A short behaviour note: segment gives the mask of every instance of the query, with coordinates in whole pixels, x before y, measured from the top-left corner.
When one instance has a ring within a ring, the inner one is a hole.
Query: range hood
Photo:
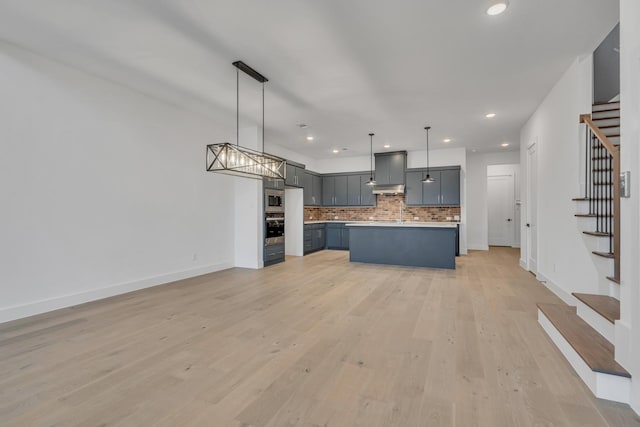
[[[390,185],[375,185],[372,192],[374,194],[384,195],[388,195],[405,194],[405,184],[392,184]]]

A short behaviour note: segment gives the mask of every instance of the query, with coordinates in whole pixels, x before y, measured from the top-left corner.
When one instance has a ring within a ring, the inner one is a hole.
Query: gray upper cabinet
[[[423,177],[423,173],[420,171],[408,171],[406,174],[406,201],[407,205],[411,205],[416,206],[422,205],[423,201],[423,185],[421,181]]]
[[[334,176],[324,176],[322,179],[322,202],[323,206],[347,206],[348,201],[347,182],[347,175],[336,175]]]
[[[384,153],[375,153],[375,175],[376,183],[381,185],[392,184],[405,184],[405,174],[407,159],[407,154],[404,150],[400,152]]]
[[[423,201],[422,205],[427,206],[440,206],[441,182],[440,171],[434,170],[430,170],[430,176],[436,181],[429,183],[421,183],[423,190]]]
[[[324,176],[322,178],[322,206],[375,206],[376,200],[371,187],[364,185],[369,179],[369,174],[351,173],[347,174],[339,174]]]
[[[335,184],[335,176],[323,176],[322,179],[322,206],[334,206],[335,204],[334,190]]]
[[[407,181],[406,186],[406,199],[407,205],[416,206],[460,206],[460,167],[439,167],[430,169],[430,176],[435,179],[435,182],[429,183],[422,183],[421,181],[426,174],[426,169],[417,169],[407,171],[406,176]]]
[[[349,175],[347,178],[347,183],[348,199],[347,204],[350,206],[359,206],[361,203],[361,179],[360,175]]]
[[[449,169],[440,171],[440,178],[441,182],[440,187],[441,195],[440,204],[447,206],[460,206],[460,169]]]
[[[335,176],[335,185],[334,189],[335,201],[334,206],[347,206],[348,204],[347,176],[343,175]]]
[[[313,175],[305,171],[304,175],[303,184],[303,194],[304,206],[313,206]]]
[[[304,167],[301,167],[291,163],[287,162],[286,167],[286,174],[285,185],[291,187],[303,187],[304,183],[304,177],[305,171]]]
[[[320,206],[322,202],[322,177],[312,172],[305,170],[303,179],[304,187],[303,192],[304,206]]]
[[[365,185],[369,182],[370,174],[360,175],[361,190],[361,194],[360,205],[363,206],[376,206],[376,196],[372,193],[373,189],[370,185]]]

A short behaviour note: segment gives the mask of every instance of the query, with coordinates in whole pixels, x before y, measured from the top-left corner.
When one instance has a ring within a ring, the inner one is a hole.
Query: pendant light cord
[[[239,68],[236,68],[236,80],[237,84],[236,85],[236,126],[236,145],[239,146]]]
[[[427,166],[427,176],[430,176],[430,171],[429,152],[429,131],[430,127],[425,127],[426,132],[427,154],[426,152]]]
[[[262,82],[262,153],[264,153],[265,129],[265,95],[264,82]]]
[[[372,139],[374,135],[375,134],[371,133],[369,134],[370,138],[370,181],[373,181],[374,177],[373,176],[373,162],[372,143]]]

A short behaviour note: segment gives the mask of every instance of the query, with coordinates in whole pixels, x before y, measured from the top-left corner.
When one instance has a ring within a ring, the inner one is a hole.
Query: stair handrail
[[[613,174],[612,178],[613,184],[613,244],[614,266],[614,274],[613,278],[619,283],[620,279],[620,213],[620,147],[613,144],[597,125],[592,121],[591,114],[582,114],[580,117],[580,123],[585,123],[591,130],[596,137],[605,148],[611,156],[613,161]]]

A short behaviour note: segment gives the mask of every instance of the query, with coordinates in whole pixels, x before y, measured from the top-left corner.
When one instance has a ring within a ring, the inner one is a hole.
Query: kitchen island
[[[349,241],[350,261],[355,262],[450,269],[455,269],[457,230],[457,224],[436,222],[428,223],[406,222],[402,223],[380,222],[373,222],[369,223],[347,223],[346,225],[349,229]]]

